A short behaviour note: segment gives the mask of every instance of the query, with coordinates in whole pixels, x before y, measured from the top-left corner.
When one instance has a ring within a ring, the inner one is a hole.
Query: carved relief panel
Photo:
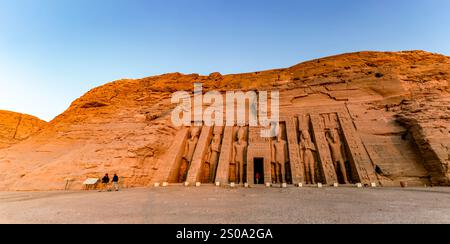
[[[214,183],[215,181],[217,168],[222,148],[222,144],[224,128],[222,127],[215,127],[213,131],[212,139],[208,146],[207,153],[205,156],[203,166],[202,164],[201,183]]]
[[[311,113],[298,116],[299,126],[299,133],[298,133],[301,164],[304,165],[305,183],[310,184],[315,184],[319,182],[327,184],[339,183],[344,184],[350,184],[359,180],[354,178],[355,172],[349,151],[349,147],[346,142],[342,128],[340,124],[339,116],[337,112],[332,112],[328,113]]]
[[[187,178],[187,174],[195,152],[200,135],[201,129],[200,127],[192,127],[191,129],[190,127],[188,139],[185,144],[184,150],[182,155],[183,155],[180,163],[178,179],[178,183],[185,182]]]
[[[286,127],[286,122],[281,122],[278,127],[278,136],[271,139],[270,143],[271,149],[271,173],[272,183],[292,183],[292,178],[290,162],[289,149],[287,140]]]

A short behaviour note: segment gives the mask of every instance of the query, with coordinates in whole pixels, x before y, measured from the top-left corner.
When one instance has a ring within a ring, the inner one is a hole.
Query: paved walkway
[[[182,223],[221,223],[225,224],[244,223],[255,224],[300,223],[450,223],[450,188],[410,188],[406,189],[392,188],[336,188],[289,188],[285,189],[275,188],[232,189],[205,186],[198,188],[171,187],[165,188],[134,189],[117,192],[54,192],[0,193],[0,223]]]

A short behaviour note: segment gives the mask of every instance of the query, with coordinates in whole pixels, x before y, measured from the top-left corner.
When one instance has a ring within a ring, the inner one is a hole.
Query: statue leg
[[[272,183],[275,183],[276,181],[276,167],[274,163],[271,163],[271,173]]]
[[[309,153],[305,153],[304,155],[305,173],[306,177],[306,182],[310,184],[315,184],[315,164],[313,155]]]
[[[210,161],[211,161],[210,166],[210,182],[214,182],[215,178],[216,169],[218,154],[217,156],[217,152],[213,152],[213,153],[212,157]]]
[[[315,174],[315,161],[312,159],[311,158],[309,163],[310,165],[310,169],[311,183],[314,184],[316,183]]]
[[[187,164],[187,162],[184,158],[181,163],[179,171],[178,182],[183,183],[185,179],[184,180],[185,176],[188,162]]]
[[[277,181],[277,167],[275,163],[273,163],[273,174],[274,176],[272,180],[272,183],[276,183]]]
[[[243,183],[244,177],[244,164],[242,161],[239,166],[240,166],[239,173],[239,184],[243,184],[244,182]]]
[[[305,165],[305,182],[308,183],[306,184],[311,183],[310,178],[310,165],[308,161],[308,160],[303,161],[305,162],[304,167]]]
[[[236,170],[235,174],[236,172],[235,179],[235,183],[238,184],[240,183],[240,176],[239,178],[240,174],[240,164],[241,164],[240,162],[236,162]]]
[[[273,180],[273,183],[277,183],[278,181],[278,167],[277,163],[272,164],[274,165],[274,174],[275,176]]]
[[[342,160],[339,161],[340,168],[344,182],[346,183],[344,184],[349,184],[349,182],[346,169],[345,164],[346,163]]]

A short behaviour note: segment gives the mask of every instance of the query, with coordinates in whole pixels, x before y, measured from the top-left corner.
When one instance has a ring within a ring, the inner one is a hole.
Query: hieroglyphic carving
[[[377,180],[374,167],[365,149],[360,137],[357,134],[351,119],[347,113],[339,113],[339,123],[342,129],[344,140],[348,147],[351,158],[353,162],[354,167],[357,172],[359,182],[365,184],[369,184],[373,182],[377,182]]]
[[[190,137],[186,143],[183,156],[182,159],[179,170],[178,182],[185,182],[187,178],[187,174],[194,155],[195,149],[196,149],[199,138],[200,128],[196,127],[192,127],[190,130]]]
[[[209,146],[211,140],[213,127],[208,126],[204,126],[202,130],[199,138],[197,143],[195,147],[195,151],[192,157],[192,159],[188,169],[187,177],[186,181],[194,184],[197,182],[201,182],[202,171],[204,166],[205,156],[208,152]],[[187,144],[188,146],[190,141],[189,140]]]

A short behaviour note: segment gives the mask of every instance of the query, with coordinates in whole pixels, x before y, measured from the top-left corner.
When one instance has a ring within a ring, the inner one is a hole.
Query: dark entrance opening
[[[257,184],[265,184],[264,179],[264,158],[255,158],[254,161],[254,183]]]

